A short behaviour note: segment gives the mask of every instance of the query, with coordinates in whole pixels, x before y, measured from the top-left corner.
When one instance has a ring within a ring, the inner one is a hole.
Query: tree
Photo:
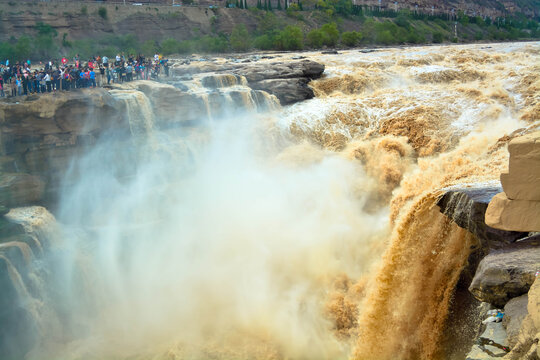
[[[231,46],[233,50],[238,51],[245,51],[249,49],[250,45],[250,36],[248,30],[244,24],[236,24],[231,33],[229,41]]]
[[[164,55],[168,55],[176,53],[178,53],[179,48],[180,44],[177,40],[172,38],[169,38],[161,42],[161,50]]]
[[[281,1],[282,0],[278,0],[277,5],[277,10],[282,10]]]
[[[306,36],[309,46],[313,48],[321,48],[323,43],[324,36],[321,30],[319,29],[313,29]]]
[[[442,43],[444,39],[444,37],[442,33],[440,32],[434,32],[433,35],[433,43]]]
[[[151,55],[155,54],[158,50],[158,48],[156,42],[153,40],[147,40],[142,44],[140,49],[143,54],[146,55]]]
[[[320,30],[322,31],[324,35],[323,40],[324,45],[331,46],[335,46],[337,43],[339,39],[339,31],[337,27],[336,23],[327,23],[322,26]]]
[[[353,47],[357,45],[360,41],[362,38],[362,34],[358,32],[352,31],[348,32],[346,32],[342,33],[341,40],[343,44],[349,47]]]
[[[377,43],[381,43],[387,45],[389,45],[395,42],[391,32],[388,30],[384,30],[382,31],[377,33],[375,39]]]
[[[104,7],[100,7],[98,10],[98,15],[104,19],[106,20],[107,18],[107,9]]]
[[[303,48],[303,34],[301,29],[297,26],[289,25],[282,31],[278,34],[276,41],[276,45],[279,50],[299,50]]]

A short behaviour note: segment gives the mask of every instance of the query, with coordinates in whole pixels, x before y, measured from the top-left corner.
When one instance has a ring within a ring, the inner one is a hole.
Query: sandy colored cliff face
[[[504,192],[496,195],[490,203],[486,212],[486,223],[490,226],[500,229],[518,231],[540,231],[540,132],[535,132],[514,139],[509,143],[508,148],[510,156],[509,161],[509,171],[501,174],[501,181]]]

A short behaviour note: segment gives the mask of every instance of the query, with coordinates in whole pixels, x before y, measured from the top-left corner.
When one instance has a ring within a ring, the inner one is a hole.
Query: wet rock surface
[[[442,213],[449,217],[459,226],[468,230],[472,233],[481,241],[483,246],[489,248],[498,248],[525,237],[528,233],[499,230],[486,225],[484,218],[487,207],[489,203],[494,196],[502,191],[501,185],[494,183],[489,183],[485,184],[473,184],[473,186],[462,186],[449,188],[440,199],[437,204],[440,208]]]
[[[504,358],[508,360],[535,360],[540,358],[540,348],[539,344],[540,336],[540,281],[537,277],[528,294],[527,310],[527,314],[523,320],[517,337],[517,341],[511,352]]]
[[[508,346],[506,338],[506,333],[505,329],[501,323],[490,322],[486,325],[486,329],[480,336],[477,342],[467,355],[466,360],[488,360],[501,358],[508,353]]]
[[[503,248],[494,250],[481,260],[475,275],[468,290],[478,299],[489,303],[501,308],[511,299],[527,293],[532,284],[535,280],[536,273],[540,267],[540,236],[534,236],[507,246]]]
[[[7,207],[21,206],[39,202],[41,200],[44,190],[45,183],[37,176],[21,173],[0,173],[0,204]]]
[[[308,99],[313,98],[314,94],[312,90],[308,85],[309,81],[321,77],[324,71],[324,65],[318,63],[310,60],[294,60],[292,61],[270,62],[258,62],[246,64],[242,63],[229,62],[224,64],[217,64],[210,62],[206,63],[182,64],[175,65],[171,70],[173,77],[179,77],[188,74],[215,74],[215,76],[219,76],[223,74],[230,74],[243,77],[247,80],[248,86],[254,89],[264,91],[276,96],[280,101],[282,105],[290,104]],[[213,84],[214,82],[210,75],[204,77],[204,83]]]
[[[511,299],[504,307],[504,315],[502,323],[506,330],[508,343],[512,348],[517,342],[517,338],[523,321],[528,314],[527,308],[528,300],[528,295],[526,294],[519,297]]]

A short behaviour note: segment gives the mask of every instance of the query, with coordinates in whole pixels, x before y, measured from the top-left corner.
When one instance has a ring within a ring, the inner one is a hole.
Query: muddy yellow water
[[[64,214],[81,218],[81,226],[93,229],[91,242],[97,243],[86,253],[66,261],[68,269],[82,268],[67,293],[63,331],[45,336],[30,358],[98,359],[445,359],[440,345],[454,288],[475,239],[440,214],[435,204],[440,189],[449,185],[496,180],[508,163],[506,144],[511,137],[540,126],[540,43],[507,43],[501,44],[382,49],[371,52],[344,51],[339,54],[301,53],[305,57],[326,64],[325,76],[311,83],[316,98],[263,114],[243,114],[211,123],[203,142],[192,149],[189,164],[175,158],[175,149],[157,154],[128,181],[120,184],[103,176],[109,169],[88,171],[63,205]],[[151,138],[162,148],[175,142],[159,134]],[[89,154],[88,164],[102,164]],[[299,54],[280,54],[281,59],[293,58]]]

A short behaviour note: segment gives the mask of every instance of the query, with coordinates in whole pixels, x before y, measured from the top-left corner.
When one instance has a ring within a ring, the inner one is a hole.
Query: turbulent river
[[[137,150],[127,153],[106,138],[76,162],[68,175],[75,185],[67,187],[54,214],[59,224],[33,224],[52,238],[51,272],[43,286],[46,296],[34,305],[41,337],[28,359],[444,359],[450,357],[442,345],[454,291],[475,239],[440,214],[435,204],[440,189],[454,184],[496,180],[509,161],[504,137],[519,129],[540,125],[540,43],[509,43],[501,44],[380,49],[374,52],[344,51],[337,55],[300,54],[327,66],[323,77],[310,83],[316,95],[314,99],[264,112],[236,109],[187,131],[163,132],[152,129],[153,115],[144,98],[137,98],[140,108],[131,114]],[[119,98],[132,99],[129,92],[116,91]]]

